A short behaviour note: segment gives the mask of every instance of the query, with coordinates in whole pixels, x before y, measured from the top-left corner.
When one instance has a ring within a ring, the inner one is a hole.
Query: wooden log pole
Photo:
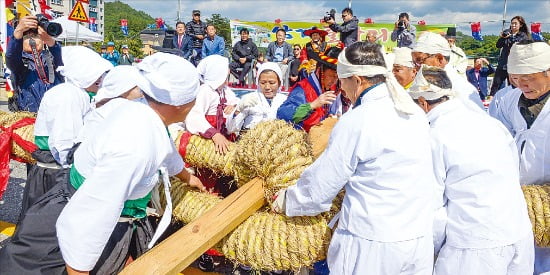
[[[237,190],[203,215],[196,220],[190,223],[150,250],[126,267],[120,274],[124,275],[145,274],[177,274],[188,266],[207,250],[211,248],[244,221],[265,204],[263,185],[263,181],[259,178],[255,178]]]

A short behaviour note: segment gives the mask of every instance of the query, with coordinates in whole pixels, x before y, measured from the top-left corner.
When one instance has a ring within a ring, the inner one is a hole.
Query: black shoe
[[[198,267],[201,271],[206,272],[213,272],[215,268],[214,263],[213,257],[209,255],[205,254],[201,255],[201,256],[198,261]]]
[[[244,266],[240,265],[233,271],[232,275],[250,275],[254,274],[254,271],[249,267]]]

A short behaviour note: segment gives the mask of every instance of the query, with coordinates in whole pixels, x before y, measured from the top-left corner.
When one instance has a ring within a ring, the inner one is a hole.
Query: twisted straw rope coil
[[[4,112],[0,111],[0,125],[4,127],[11,127],[15,123],[20,120],[24,118],[34,118],[36,114],[29,112]],[[14,155],[24,160],[29,163],[35,163],[36,161],[31,155],[32,152],[27,152],[20,146],[16,142],[12,142],[11,149]],[[31,124],[14,130],[14,133],[18,135],[25,140],[34,143],[34,124]]]
[[[539,247],[550,247],[550,187],[549,183],[544,185],[523,185],[522,188],[527,205],[528,213],[532,225],[535,242]]]

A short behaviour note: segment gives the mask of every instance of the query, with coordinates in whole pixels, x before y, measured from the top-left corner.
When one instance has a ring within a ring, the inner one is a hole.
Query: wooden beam
[[[120,274],[124,275],[143,274],[177,274],[188,266],[207,250],[211,248],[255,212],[265,204],[263,185],[263,181],[259,178],[255,178],[237,190],[214,207],[205,213],[195,221],[190,223],[137,259],[125,268]]]

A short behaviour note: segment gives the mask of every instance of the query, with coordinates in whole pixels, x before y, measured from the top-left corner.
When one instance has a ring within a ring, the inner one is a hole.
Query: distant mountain
[[[128,19],[129,38],[135,35],[137,35],[150,24],[155,24],[155,19],[145,12],[136,10],[127,4],[119,1],[113,2],[105,2],[104,8],[105,10],[104,16],[105,32],[105,41],[114,40],[119,40],[125,38],[120,28],[120,19]]]

